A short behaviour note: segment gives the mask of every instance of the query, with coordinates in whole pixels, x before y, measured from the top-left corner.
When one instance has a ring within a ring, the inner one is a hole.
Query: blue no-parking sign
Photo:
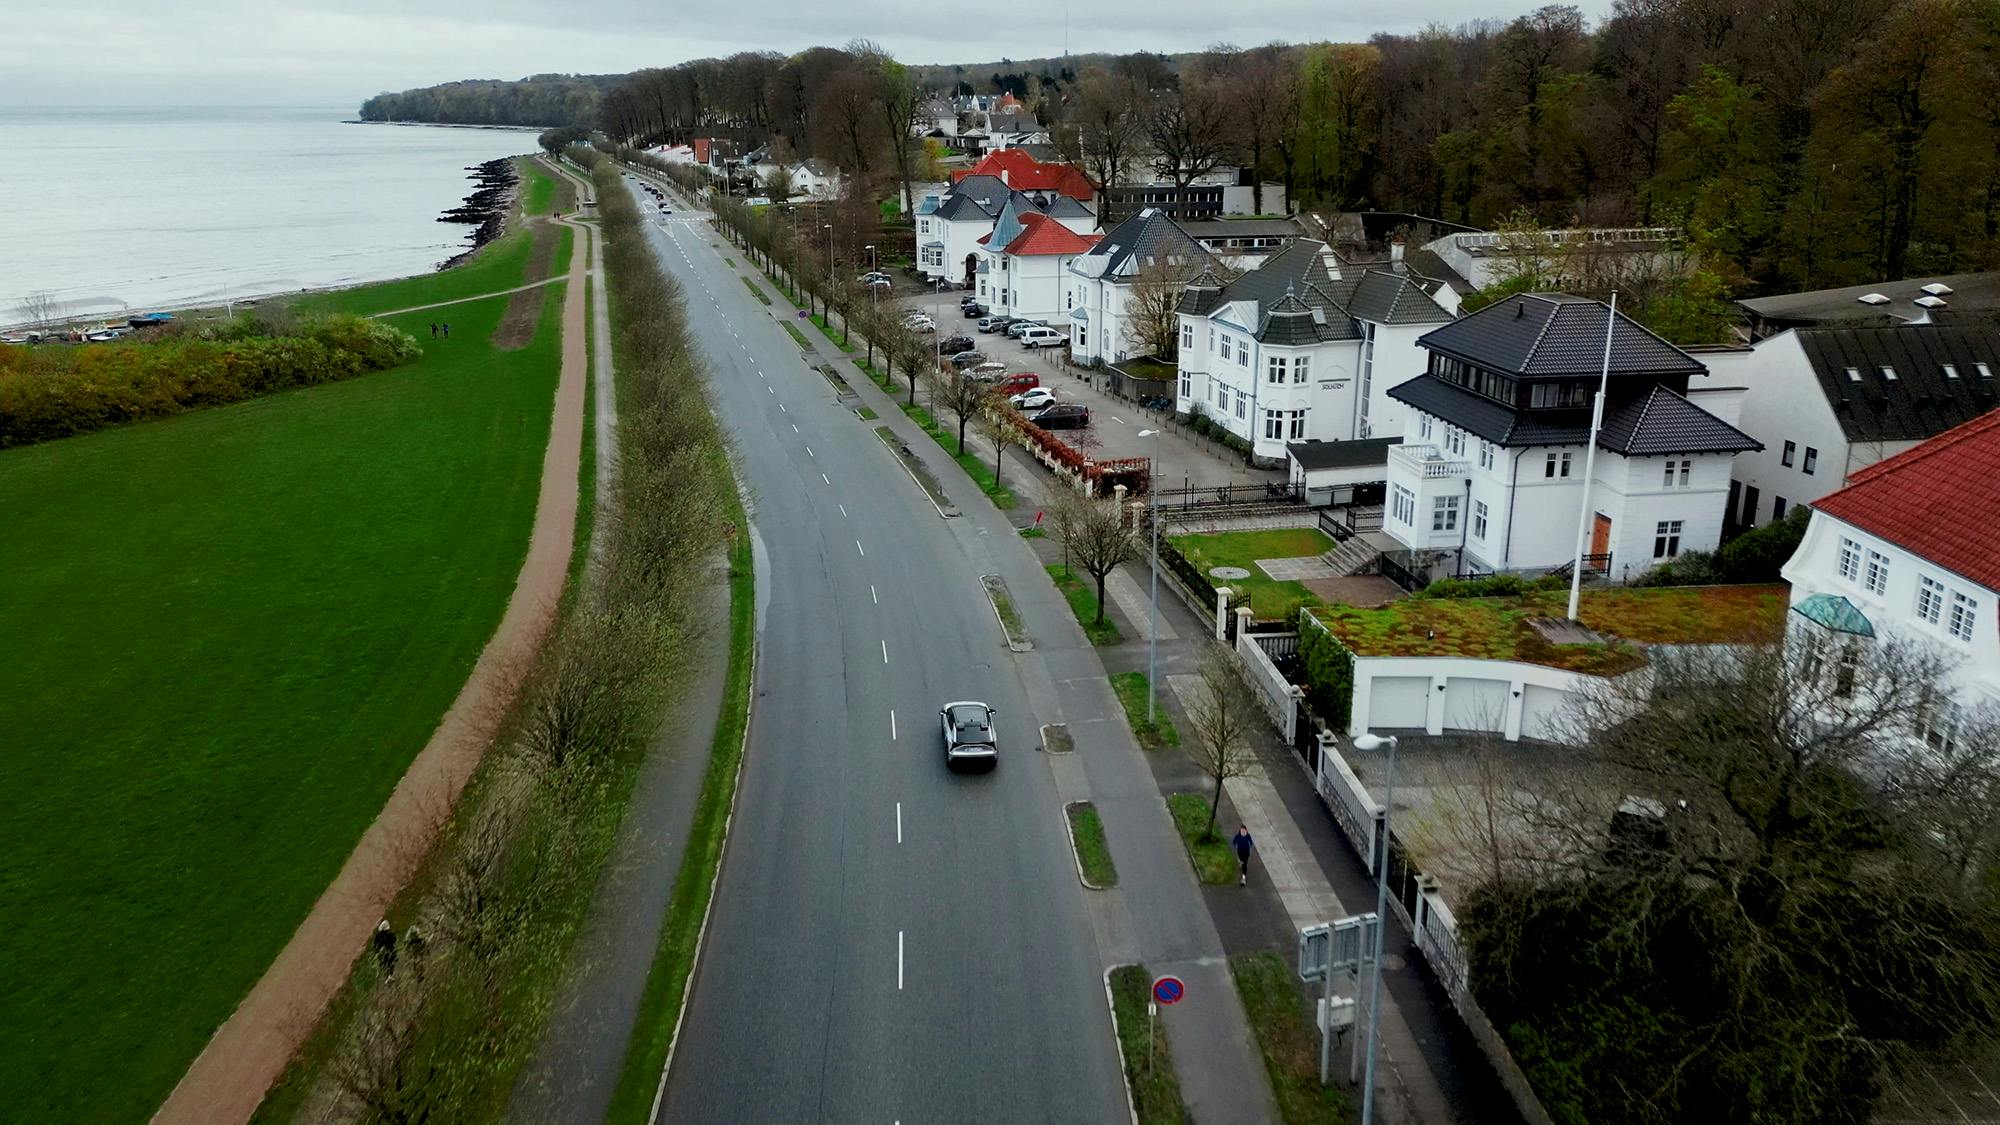
[[[1152,987],[1152,995],[1160,1005],[1172,1005],[1185,997],[1185,985],[1179,978],[1169,975],[1163,975],[1154,981]]]

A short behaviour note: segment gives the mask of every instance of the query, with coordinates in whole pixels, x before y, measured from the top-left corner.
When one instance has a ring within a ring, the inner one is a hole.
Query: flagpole
[[[1582,495],[1567,612],[1568,620],[1577,620],[1585,543],[1591,512],[1590,498],[1594,472],[1594,455],[1603,417],[1616,316],[1617,293],[1614,289],[1608,308],[1607,325],[1599,388],[1594,398],[1592,416],[1587,442]]]

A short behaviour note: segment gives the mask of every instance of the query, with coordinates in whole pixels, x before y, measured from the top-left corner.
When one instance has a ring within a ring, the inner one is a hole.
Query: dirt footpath
[[[564,297],[561,369],[529,548],[503,618],[457,698],[338,874],[279,955],[211,1040],[155,1116],[154,1122],[220,1125],[247,1121],[347,977],[352,963],[435,837],[436,831],[485,753],[550,627],[564,589],[575,529],[587,366],[584,232],[578,229]]]

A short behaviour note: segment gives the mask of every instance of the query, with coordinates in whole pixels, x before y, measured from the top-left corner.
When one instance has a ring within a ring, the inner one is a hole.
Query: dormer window
[[[1993,376],[1988,364],[1984,362],[1975,362],[1975,368],[1979,375],[1983,379],[1991,379]]]
[[[1955,364],[1946,363],[1942,365],[1943,376],[1947,380],[1954,381],[1959,379],[1959,375]]]
[[[1885,381],[1892,382],[1897,381],[1898,377],[1893,366],[1887,365],[1881,365],[1879,368],[1880,374]]]
[[[1858,383],[1862,380],[1858,367],[1854,366],[1848,366],[1844,369],[1850,382]]]

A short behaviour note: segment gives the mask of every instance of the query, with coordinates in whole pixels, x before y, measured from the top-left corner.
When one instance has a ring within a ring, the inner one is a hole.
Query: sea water
[[[436,221],[472,190],[469,166],[536,148],[534,132],[346,123],[352,109],[212,107],[82,108],[0,108],[0,325],[27,320],[20,307],[32,294],[49,293],[71,317],[110,316],[382,279],[427,271],[467,248],[473,227]]]

